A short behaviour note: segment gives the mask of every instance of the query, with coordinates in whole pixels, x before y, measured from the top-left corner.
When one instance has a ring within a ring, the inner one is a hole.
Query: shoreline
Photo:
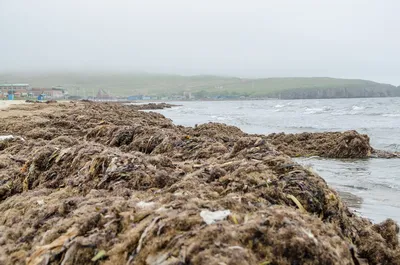
[[[165,99],[143,100],[131,100],[131,101],[123,99],[119,100],[89,100],[93,102],[104,103],[137,103],[144,104],[156,102],[158,103],[167,102],[227,102],[250,101],[291,101],[314,100],[332,100],[355,99],[372,99],[395,98],[400,98],[400,96],[389,96],[387,97],[352,97],[342,98],[338,97],[330,98],[297,98],[293,99],[285,98],[256,98],[234,99],[184,99],[186,100],[178,99]]]

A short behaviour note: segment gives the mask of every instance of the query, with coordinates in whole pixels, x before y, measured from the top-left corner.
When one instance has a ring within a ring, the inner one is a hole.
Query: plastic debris
[[[200,215],[203,219],[205,223],[209,225],[215,223],[215,222],[223,220],[231,214],[230,210],[214,211],[214,212],[207,210],[202,210],[200,213]]]
[[[14,136],[12,135],[3,135],[5,136],[0,136],[0,141],[11,139],[14,139]]]
[[[153,202],[147,202],[141,201],[137,203],[136,206],[143,209],[150,209],[154,207],[155,205],[155,203]]]
[[[101,250],[90,260],[94,262],[101,259],[106,256],[106,251],[102,250]]]

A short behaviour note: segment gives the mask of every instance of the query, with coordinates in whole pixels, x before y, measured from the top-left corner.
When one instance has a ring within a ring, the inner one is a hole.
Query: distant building
[[[171,98],[174,100],[182,100],[185,98],[181,95],[173,95]]]
[[[14,94],[15,97],[27,97],[28,95],[28,90],[24,89],[15,89],[17,90],[13,90],[9,91],[9,94]]]
[[[12,95],[16,98],[25,98],[29,97],[32,98],[36,98],[41,95],[43,94],[46,98],[53,99],[61,99],[65,98],[68,94],[66,90],[62,88],[30,88],[29,84],[0,84],[0,97],[7,97],[8,95]]]
[[[29,93],[29,96],[32,97],[37,97],[42,94],[42,92],[46,89],[42,88],[32,88]]]
[[[114,98],[110,93],[103,89],[99,89],[96,97],[95,100],[115,100],[115,96]]]
[[[65,97],[64,91],[59,89],[55,89],[37,88],[33,88],[27,92],[30,97],[35,97],[35,98],[40,96],[43,95],[47,98],[50,99],[61,99]]]
[[[128,95],[127,100],[133,101],[134,100],[142,100],[143,99],[143,95],[134,95],[133,96],[129,96]]]
[[[13,94],[18,97],[23,94],[23,95],[27,95],[28,94],[29,84],[0,84],[0,96],[2,97],[6,97],[10,94]]]
[[[185,91],[183,94],[184,99],[192,99],[193,97],[191,92],[189,91]]]
[[[60,99],[64,98],[64,95],[62,91],[58,90],[46,90],[42,93],[46,95],[46,98],[56,99]]]
[[[0,84],[0,89],[1,91],[6,90],[22,90],[20,89],[28,90],[29,88],[29,84]]]

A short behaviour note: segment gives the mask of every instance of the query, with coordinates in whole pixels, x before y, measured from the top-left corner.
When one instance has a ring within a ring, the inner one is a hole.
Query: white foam
[[[354,105],[352,106],[352,110],[364,110],[365,108],[365,107]]]

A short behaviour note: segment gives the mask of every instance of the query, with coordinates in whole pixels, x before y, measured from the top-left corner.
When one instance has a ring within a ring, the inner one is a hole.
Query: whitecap
[[[362,106],[353,105],[352,108],[352,110],[363,110],[366,108]]]
[[[306,108],[305,113],[308,114],[316,114],[324,112],[324,109],[322,108]]]
[[[392,114],[382,114],[382,116],[387,117],[400,117],[400,114],[399,113],[395,114],[394,113]]]

